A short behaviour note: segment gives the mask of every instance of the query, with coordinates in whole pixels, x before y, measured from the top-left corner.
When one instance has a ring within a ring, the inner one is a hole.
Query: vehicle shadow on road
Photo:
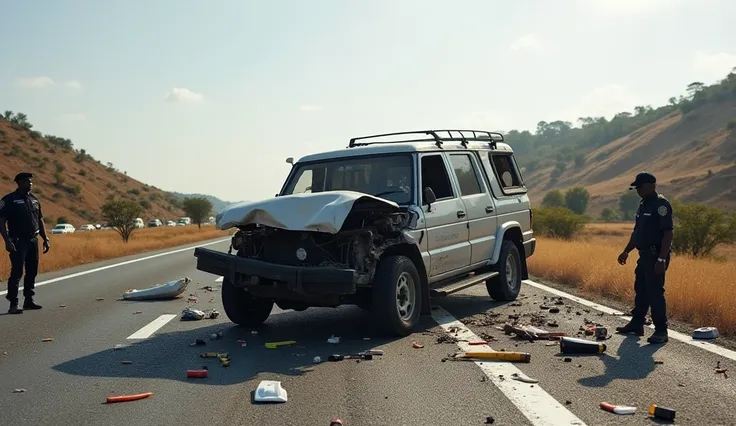
[[[228,385],[246,382],[260,375],[260,379],[279,380],[278,376],[296,376],[310,374],[303,369],[313,366],[313,360],[317,355],[326,363],[330,354],[348,355],[380,347],[399,338],[382,336],[377,330],[370,314],[355,307],[342,307],[338,309],[316,308],[301,312],[289,311],[273,315],[253,335],[250,328],[238,327],[228,321],[206,326],[207,320],[195,321],[196,329],[157,334],[152,337],[119,350],[108,349],[56,365],[52,369],[71,375],[94,377],[168,379],[203,385]],[[231,360],[229,367],[222,367],[217,358],[202,358],[198,355],[204,352],[229,353]],[[206,366],[208,370],[208,379],[186,379],[186,369],[201,369]],[[295,340],[297,344],[266,350],[264,343]],[[420,333],[432,327],[433,323],[424,318],[414,332]],[[327,339],[332,335],[341,337],[340,344],[328,344]],[[197,338],[207,341],[205,346],[190,346]],[[222,339],[211,340],[211,334],[222,332]],[[245,340],[247,347],[242,347],[238,340]],[[131,365],[123,365],[121,361],[130,361]]]
[[[601,375],[582,378],[577,381],[582,385],[588,387],[605,387],[613,381],[617,379],[626,380],[638,380],[646,378],[655,369],[654,354],[663,345],[641,344],[642,339],[635,336],[626,336],[623,339],[616,352],[617,357],[609,355],[604,353],[601,358],[605,366],[605,371]]]

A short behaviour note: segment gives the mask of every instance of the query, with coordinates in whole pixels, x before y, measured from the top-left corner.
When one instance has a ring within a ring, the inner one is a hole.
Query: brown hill
[[[646,170],[657,175],[659,191],[669,198],[690,202],[697,202],[730,209],[736,208],[736,73],[731,73],[725,80],[713,86],[705,86],[697,82],[690,85],[690,97],[670,100],[670,105],[655,110],[650,107],[638,107],[639,114],[621,113],[608,123],[604,119],[580,119],[589,123],[602,120],[601,129],[610,131],[617,121],[624,131],[608,142],[588,144],[595,135],[591,131],[598,123],[569,130],[570,139],[576,139],[574,149],[563,140],[555,140],[557,149],[565,152],[567,157],[549,151],[549,145],[538,144],[527,152],[532,157],[524,177],[530,188],[530,195],[538,206],[547,191],[554,189],[564,190],[577,186],[585,186],[591,197],[587,214],[596,218],[604,207],[610,207],[617,211],[618,199],[639,171]],[[642,126],[625,126],[637,120]],[[539,160],[540,154],[546,156],[547,160]],[[542,123],[549,127],[556,123]],[[538,134],[530,138],[544,138]]]
[[[83,150],[75,150],[70,140],[35,132],[22,114],[14,115],[8,112],[0,118],[0,193],[5,194],[16,189],[13,178],[20,170],[34,173],[34,193],[41,200],[47,225],[52,227],[59,218],[78,227],[87,223],[101,223],[100,206],[109,198],[125,198],[137,201],[144,207],[144,222],[152,219],[173,220],[183,215],[178,197],[133,179],[113,168],[112,164],[103,165]]]

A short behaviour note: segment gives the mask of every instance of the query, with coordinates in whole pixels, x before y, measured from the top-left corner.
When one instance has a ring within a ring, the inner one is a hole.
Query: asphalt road
[[[677,424],[710,425],[736,425],[734,379],[713,373],[717,363],[730,370],[734,360],[673,339],[666,345],[647,345],[645,338],[614,336],[605,342],[609,347],[603,355],[576,356],[566,363],[557,345],[544,341],[528,342],[504,335],[498,328],[513,314],[527,320],[540,312],[559,325],[545,329],[576,334],[586,318],[613,328],[625,321],[563,298],[563,305],[554,305],[551,293],[525,284],[518,304],[492,304],[483,287],[477,286],[441,300],[413,335],[402,339],[384,339],[371,328],[371,315],[354,307],[284,311],[276,309],[257,333],[233,326],[222,313],[217,320],[179,321],[179,314],[186,306],[222,311],[216,277],[196,270],[192,249],[84,274],[89,270],[150,256],[149,254],[95,264],[41,276],[38,281],[63,278],[37,288],[37,300],[45,308],[16,315],[0,315],[0,407],[1,424],[87,424],[328,425],[331,417],[340,417],[348,425],[481,425],[492,415],[495,425],[620,425],[657,423],[646,416],[647,406],[654,404],[677,409]],[[437,342],[455,335],[462,339],[484,338],[494,350],[530,352],[529,364],[489,362],[441,362],[447,356],[469,346],[465,343]],[[184,298],[172,301],[134,302],[119,300],[122,292],[184,277],[194,280]],[[288,392],[287,404],[252,404],[252,393],[260,380],[279,380]],[[335,353],[348,354],[371,348],[382,348],[386,353],[369,361],[313,362],[313,357]],[[639,407],[635,416],[621,416],[599,410],[602,401]],[[104,405],[106,396],[153,392],[153,396],[143,401]],[[229,368],[221,367],[217,360],[199,358],[202,351],[228,352],[232,360]],[[208,379],[187,379],[185,371],[209,367]],[[265,341],[297,340],[297,346],[265,349]],[[539,381],[535,384],[521,383],[511,376],[518,370]],[[553,315],[538,307],[543,303],[561,308]],[[192,347],[188,344],[199,338],[208,340],[206,346]],[[331,334],[343,339],[338,345],[326,343]],[[210,334],[221,331],[224,338],[210,341]],[[223,243],[210,246],[224,251],[228,247]],[[187,302],[190,293],[197,297],[197,303]],[[212,284],[214,292],[199,289]],[[413,349],[412,341],[425,346]]]

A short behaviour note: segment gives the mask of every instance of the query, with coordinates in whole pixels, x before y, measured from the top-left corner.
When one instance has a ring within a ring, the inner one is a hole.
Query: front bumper
[[[536,240],[535,238],[531,238],[530,240],[524,242],[523,244],[525,253],[525,257],[530,257],[534,254],[536,246]]]
[[[237,256],[205,248],[195,248],[194,255],[197,259],[197,269],[227,278],[234,286],[247,289],[253,289],[266,286],[271,287],[275,285],[281,289],[304,295],[350,295],[356,293],[358,275],[356,271],[352,269],[325,267],[301,267],[276,264]],[[259,280],[251,280],[255,276]]]

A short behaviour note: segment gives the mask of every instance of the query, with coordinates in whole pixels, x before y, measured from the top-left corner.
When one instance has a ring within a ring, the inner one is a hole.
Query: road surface
[[[560,325],[550,330],[576,334],[586,318],[613,328],[626,321],[565,298],[562,305],[554,305],[553,296],[544,286],[525,283],[518,305],[492,303],[481,285],[441,300],[413,335],[402,339],[384,339],[371,328],[370,315],[355,307],[285,311],[276,309],[257,333],[233,326],[223,314],[217,320],[179,321],[179,314],[186,306],[222,310],[216,277],[196,270],[192,249],[167,250],[153,259],[149,253],[39,276],[38,301],[45,308],[16,315],[0,314],[0,408],[3,424],[88,424],[327,425],[331,417],[340,417],[348,425],[482,425],[490,415],[497,425],[633,425],[654,423],[645,413],[650,403],[677,409],[677,424],[716,425],[736,424],[733,406],[736,379],[713,373],[717,363],[730,370],[736,354],[714,347],[709,350],[673,339],[666,345],[650,346],[641,338],[615,336],[605,342],[609,347],[604,355],[578,356],[566,363],[557,345],[542,341],[526,342],[512,338],[495,328],[513,315],[539,314],[542,302],[560,308],[560,313],[545,315]],[[443,358],[468,346],[465,342],[436,343],[456,334],[463,340],[486,339],[494,350],[523,351],[532,354],[529,364],[454,362],[442,362]],[[188,296],[175,301],[133,302],[118,300],[123,290],[166,282],[184,275],[193,279],[189,292],[198,298],[196,303],[187,302]],[[259,380],[279,380],[288,392],[288,403],[275,405],[255,405],[250,400]],[[324,360],[332,353],[348,354],[371,348],[382,348],[386,354],[371,361],[312,362],[316,355]],[[602,401],[639,407],[634,416],[620,416],[599,410]],[[153,396],[143,401],[104,405],[106,396],[153,392]],[[229,352],[233,361],[226,369],[216,360],[199,358],[200,351]],[[208,379],[187,379],[185,371],[209,367]],[[265,341],[297,340],[297,346],[265,349]],[[516,371],[538,380],[537,384],[523,383],[512,378]],[[192,348],[189,344],[199,338],[208,340],[206,346]],[[343,338],[338,345],[326,343],[331,334]],[[224,332],[221,340],[210,340],[211,333]],[[209,245],[224,252],[227,243]],[[198,289],[211,284],[215,292]],[[425,346],[419,350],[412,347],[412,341]]]

